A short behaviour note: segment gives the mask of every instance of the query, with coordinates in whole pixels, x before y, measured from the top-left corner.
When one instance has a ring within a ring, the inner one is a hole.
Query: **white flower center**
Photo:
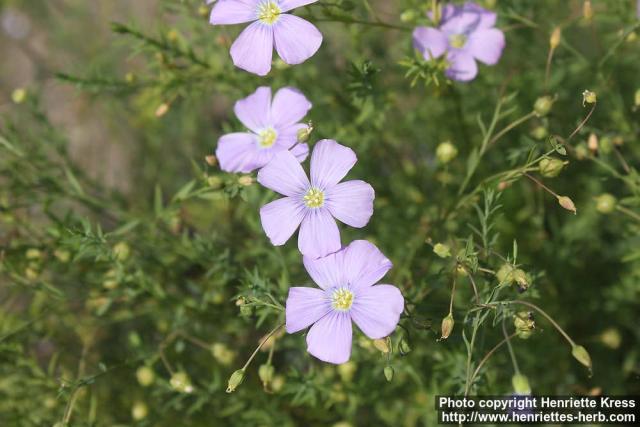
[[[263,130],[258,135],[259,139],[258,143],[261,148],[269,148],[273,146],[276,141],[277,137],[277,133],[274,129],[270,127]]]
[[[267,0],[262,2],[258,6],[258,10],[257,14],[258,18],[261,22],[265,24],[272,25],[278,20],[281,13],[281,9],[280,8],[275,0]]]
[[[316,188],[310,188],[303,198],[306,206],[310,208],[318,208],[324,206],[324,193],[320,190]]]
[[[354,296],[353,292],[345,288],[339,288],[334,290],[332,296],[332,306],[335,310],[342,311],[348,311],[353,304]]]
[[[464,34],[454,34],[449,36],[449,41],[450,45],[454,48],[459,48],[457,49],[464,47],[467,41],[467,36]]]

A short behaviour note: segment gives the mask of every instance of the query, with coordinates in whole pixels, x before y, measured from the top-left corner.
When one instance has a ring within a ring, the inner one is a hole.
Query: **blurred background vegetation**
[[[278,62],[267,79],[234,68],[227,52],[240,27],[210,27],[207,6],[199,0],[48,0],[0,0],[0,291],[0,424],[8,426],[199,425],[284,426],[434,425],[434,395],[452,393],[512,395],[515,371],[526,377],[534,394],[640,394],[640,238],[639,117],[640,27],[634,0],[479,1],[499,13],[498,26],[506,32],[507,46],[497,67],[480,66],[479,78],[469,84],[447,83],[441,72],[417,57],[411,45],[411,28],[425,24],[430,1],[334,0],[295,11],[319,26],[326,40],[318,53],[303,65],[290,67]],[[262,85],[298,87],[312,101],[313,141],[330,137],[354,149],[360,160],[350,175],[369,181],[377,191],[374,217],[364,230],[343,229],[343,244],[359,237],[374,241],[395,264],[385,281],[401,287],[408,308],[389,344],[375,343],[356,332],[352,361],[335,368],[307,355],[303,335],[277,335],[266,343],[248,369],[245,381],[233,394],[226,394],[228,376],[242,366],[263,337],[285,318],[282,309],[289,285],[309,284],[294,239],[281,249],[272,247],[260,227],[258,209],[274,196],[250,178],[222,173],[209,156],[223,132],[243,130],[232,112],[233,103]],[[593,363],[592,374],[573,357],[567,341],[538,309],[508,302],[518,300],[540,307],[577,343],[586,347]],[[454,282],[453,312],[455,325],[448,339],[439,341],[442,318],[448,315]],[[574,201],[578,215],[565,210],[543,186]],[[437,146],[450,140],[458,156],[437,155]],[[547,94],[550,110],[531,113],[537,100]],[[568,164],[551,172],[540,164],[552,158]],[[582,105],[586,88],[597,93],[597,104]],[[514,328],[518,335],[481,362]],[[550,55],[550,39],[555,29],[561,30],[559,44]],[[536,328],[524,321],[517,314],[532,311]],[[518,282],[510,272],[518,268],[524,274]]]

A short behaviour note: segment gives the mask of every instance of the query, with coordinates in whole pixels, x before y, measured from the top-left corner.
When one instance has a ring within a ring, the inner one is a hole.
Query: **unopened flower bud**
[[[210,348],[213,358],[222,365],[227,366],[231,364],[235,358],[236,355],[234,351],[230,349],[226,344],[222,343],[213,343]]]
[[[42,255],[40,250],[39,249],[31,248],[32,249],[28,249],[25,254],[27,259],[30,260],[35,260],[40,259]]]
[[[555,27],[550,37],[549,44],[550,42],[550,48],[553,50],[557,48],[560,43],[561,39],[561,28],[559,27]]]
[[[380,351],[385,354],[390,352],[390,348],[388,342],[389,341],[385,338],[381,339],[377,339],[373,340],[374,347]]]
[[[54,251],[54,255],[60,262],[65,263],[69,262],[71,255],[69,251],[61,249],[57,249]]]
[[[597,97],[595,92],[587,90],[585,90],[582,95],[583,95],[583,106],[586,104],[595,104],[597,101]]]
[[[167,113],[169,109],[169,105],[166,103],[161,103],[157,108],[155,111],[155,116],[159,118],[163,116]]]
[[[131,414],[131,415],[134,420],[139,421],[147,417],[148,413],[148,409],[147,405],[143,402],[141,401],[137,401],[137,403],[136,401],[132,407]]]
[[[449,246],[441,243],[438,243],[434,245],[433,252],[437,255],[442,258],[446,258],[451,256],[450,250]]]
[[[521,374],[515,374],[512,378],[512,383],[515,393],[519,395],[531,395],[531,390],[530,385],[527,377]]]
[[[217,160],[216,156],[212,155],[209,155],[205,156],[205,158],[206,163],[210,166],[214,166],[217,164]]]
[[[12,100],[15,104],[21,104],[26,98],[27,94],[26,90],[22,88],[18,88],[13,91],[11,96]]]
[[[228,386],[226,390],[227,393],[231,393],[235,391],[238,386],[243,382],[245,375],[245,370],[243,369],[239,369],[233,373],[229,379],[228,384]]]
[[[572,348],[572,353],[573,357],[590,370],[592,369],[592,362],[589,354],[583,346],[579,345],[574,345]]]
[[[309,122],[307,127],[298,130],[297,135],[297,142],[299,143],[303,143],[308,141],[312,132],[313,132],[313,123]]]
[[[384,369],[384,375],[387,381],[390,382],[393,380],[394,374],[394,368],[391,366],[386,366]]]
[[[522,339],[528,339],[532,334],[535,327],[535,321],[532,312],[518,312],[514,317],[514,328],[515,326],[517,336]]]
[[[405,355],[409,353],[411,350],[411,348],[408,342],[404,339],[402,339],[399,344],[398,348],[401,355]]]
[[[116,259],[120,261],[124,261],[129,257],[130,253],[130,249],[129,245],[125,242],[118,242],[113,248],[113,253]]]
[[[173,374],[170,380],[170,384],[173,389],[181,393],[185,393],[189,394],[189,393],[193,392],[193,387],[191,384],[190,378],[188,376],[185,372],[178,372]]]
[[[271,391],[276,393],[280,391],[284,387],[285,383],[285,379],[284,376],[280,375],[275,375],[272,381],[271,386]]]
[[[551,110],[554,102],[554,99],[550,96],[544,96],[537,99],[534,104],[534,112],[540,117],[546,116]]]
[[[239,176],[238,182],[240,185],[245,186],[249,186],[253,184],[254,180],[252,176],[248,175],[244,175],[240,177]]]
[[[455,159],[458,153],[458,150],[451,142],[447,141],[439,144],[436,150],[436,156],[439,162],[443,164],[446,164]]]
[[[540,161],[539,166],[539,171],[541,175],[545,177],[550,178],[558,176],[564,167],[567,163],[559,159],[553,158],[545,158]]]
[[[207,177],[207,183],[211,188],[216,189],[220,188],[222,186],[223,182],[221,178],[217,176]]]
[[[259,367],[258,371],[259,377],[265,389],[269,386],[272,380],[275,373],[275,370],[272,364],[264,364]]]
[[[619,348],[622,342],[622,338],[620,332],[615,328],[608,328],[600,334],[600,339],[603,344],[608,347],[615,350]]]
[[[617,199],[612,195],[608,193],[604,193],[597,197],[596,198],[596,207],[597,211],[604,214],[608,214],[613,212],[616,208],[617,203]]]
[[[141,386],[146,387],[150,385],[154,382],[155,378],[155,372],[150,367],[146,366],[141,366],[143,367],[138,368],[136,372],[136,377],[138,382]]]
[[[538,140],[542,140],[546,138],[548,135],[548,131],[546,127],[544,126],[537,126],[531,133],[531,134],[534,138]]]
[[[592,5],[590,0],[585,0],[583,4],[583,18],[587,21],[591,21],[593,17],[593,10]]]
[[[597,136],[595,133],[591,133],[588,138],[588,149],[592,152],[597,152],[599,147],[599,141]]]
[[[452,313],[450,313],[442,320],[441,329],[441,336],[440,340],[443,340],[448,338],[453,330],[455,322]]]
[[[574,213],[575,214],[577,214],[577,210],[574,203],[573,202],[569,197],[565,196],[558,196],[557,198],[559,203],[561,207]]]
[[[409,23],[414,22],[416,18],[416,14],[415,10],[409,10],[405,11],[401,13],[400,18],[401,21],[405,23]]]

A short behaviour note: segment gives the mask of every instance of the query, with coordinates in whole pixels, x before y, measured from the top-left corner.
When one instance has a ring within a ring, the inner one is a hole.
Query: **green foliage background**
[[[260,426],[435,425],[435,394],[512,394],[514,364],[504,343],[482,366],[475,378],[471,375],[486,354],[514,330],[513,314],[533,310],[537,325],[530,338],[509,340],[518,366],[536,394],[639,394],[640,214],[638,120],[640,56],[635,1],[592,0],[593,18],[585,19],[582,0],[480,1],[497,12],[508,43],[498,66],[481,66],[478,78],[469,84],[448,83],[439,70],[419,59],[411,47],[411,28],[422,23],[430,1],[325,0],[295,12],[317,24],[326,38],[320,52],[301,66],[290,67],[278,62],[267,79],[233,68],[227,49],[240,27],[210,27],[203,2],[170,0],[150,2],[54,0],[43,2],[2,0],[0,14],[27,17],[32,35],[15,40],[5,31],[0,37],[0,126],[0,424],[8,426],[217,425]],[[375,216],[363,230],[342,227],[343,243],[364,238],[373,241],[395,264],[385,281],[399,286],[408,308],[391,340],[392,353],[385,355],[358,331],[354,337],[352,362],[337,368],[320,362],[306,354],[303,334],[275,336],[247,369],[245,381],[233,394],[225,394],[228,377],[243,365],[264,335],[283,321],[287,288],[310,283],[293,239],[282,248],[271,247],[260,226],[258,209],[275,195],[205,162],[222,133],[243,130],[232,111],[233,102],[261,85],[298,87],[312,101],[313,141],[330,137],[354,149],[360,160],[349,176],[367,180],[376,189]],[[570,344],[538,310],[514,302],[528,301],[546,312],[577,343],[587,348],[593,362],[593,375],[572,356]],[[507,262],[525,271],[529,289],[521,295],[509,280],[501,282],[494,274]],[[546,155],[570,162],[556,178],[540,176],[537,161]],[[447,139],[457,147],[459,155],[446,165],[436,159],[436,146]],[[557,98],[548,116],[529,115],[537,98],[547,94]],[[440,342],[440,321],[448,314],[454,281],[453,333]],[[562,40],[552,56],[546,90],[545,73],[551,32],[561,26]],[[578,215],[571,214],[533,179],[574,201]],[[605,192],[617,197],[617,208],[608,213],[598,212],[596,198]],[[264,391],[257,369],[269,360],[276,373]],[[431,247],[437,242],[449,245],[453,256],[440,259]],[[188,375],[192,391],[170,380],[175,372]],[[597,93],[597,104],[583,106],[582,93],[586,88]],[[598,139],[598,152],[586,148],[590,133]],[[21,81],[21,63],[28,61],[30,78]],[[154,373],[151,384],[144,378],[144,366]],[[395,371],[389,382],[383,372],[388,365]],[[487,129],[499,105],[494,131]],[[500,136],[481,151],[482,142]]]

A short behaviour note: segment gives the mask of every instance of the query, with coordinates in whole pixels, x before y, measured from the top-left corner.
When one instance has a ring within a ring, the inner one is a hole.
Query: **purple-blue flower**
[[[272,99],[270,87],[260,87],[251,95],[236,102],[234,110],[237,117],[251,132],[233,133],[224,135],[219,139],[216,154],[222,169],[228,172],[240,172],[247,173],[262,167],[268,163],[278,152],[290,150],[300,162],[305,160],[308,154],[308,144],[296,144],[298,139],[298,132],[307,127],[304,123],[300,123],[312,105],[302,93],[293,87],[286,87],[279,90]]]
[[[238,67],[255,74],[262,76],[268,74],[271,68],[272,56],[274,47],[283,61],[288,64],[299,64],[311,57],[319,48],[323,39],[322,35],[316,27],[307,21],[291,14],[285,13],[295,8],[313,3],[318,0],[218,0],[211,12],[210,23],[214,25],[225,25],[252,22],[249,26],[242,32],[233,44],[230,51],[234,64]]]
[[[340,182],[354,165],[357,160],[355,153],[350,149],[332,140],[321,140],[315,145],[311,159],[311,181],[307,176],[297,159],[288,151],[283,151],[274,156],[273,160],[260,170],[257,178],[259,183],[268,188],[285,196],[262,207],[260,211],[262,225],[272,244],[277,246],[285,244],[299,226],[298,246],[301,253],[308,257],[318,258],[337,251],[341,248],[340,233],[335,218],[348,225],[359,228],[364,227],[368,222],[373,212],[374,189],[368,183],[358,180]]]
[[[322,361],[337,364],[345,363],[350,359],[352,339],[352,320],[365,335],[372,339],[379,339],[390,335],[394,330],[404,309],[404,299],[398,288],[392,285],[376,284],[392,267],[392,263],[381,253],[377,247],[368,241],[358,240],[338,252],[319,259],[303,258],[306,270],[320,289],[307,287],[291,287],[286,303],[286,329],[288,333],[294,333],[311,326],[306,338],[308,352]]]
[[[439,28],[419,27],[414,30],[413,37],[414,45],[424,56],[428,60],[439,57],[446,53],[446,58],[449,64],[445,74],[451,79],[461,81],[469,81],[475,78],[478,71],[476,60],[488,65],[495,65],[501,57],[505,44],[504,32],[494,27],[496,22],[496,14],[485,9],[473,3],[466,3],[461,6],[447,5],[443,7],[441,20]]]

